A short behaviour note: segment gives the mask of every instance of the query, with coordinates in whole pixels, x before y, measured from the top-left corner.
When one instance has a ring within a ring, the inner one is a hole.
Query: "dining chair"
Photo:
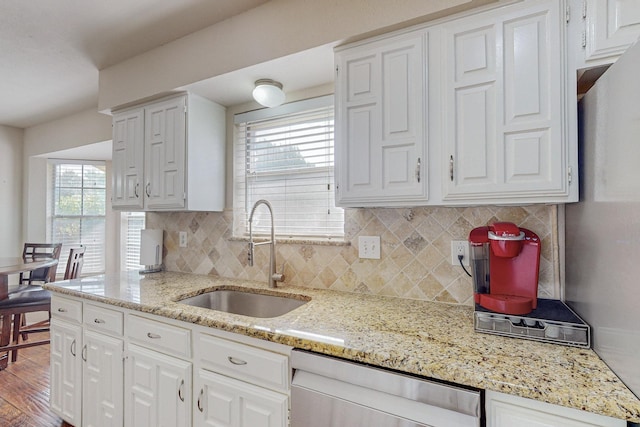
[[[81,245],[81,246],[74,248],[70,249],[69,257],[67,261],[66,269],[64,275],[64,280],[66,280],[78,278],[82,269],[86,247]]]
[[[50,319],[51,295],[49,291],[43,289],[37,290],[30,289],[10,293],[7,299],[0,300],[0,312],[3,318],[2,334],[11,334],[11,340],[8,346],[0,347],[0,352],[11,352],[11,361],[15,363],[19,349],[50,343],[49,338],[41,340],[28,342],[28,334],[49,331]],[[78,278],[82,270],[84,254],[86,250],[85,246],[70,248],[64,278],[65,280]],[[50,313],[46,320],[26,325],[24,323],[25,313],[45,311]],[[10,323],[5,325],[6,320]],[[20,344],[20,337],[23,337]]]
[[[26,259],[34,259],[49,258],[59,260],[63,243],[25,243],[23,249],[22,257]],[[55,267],[44,267],[28,273],[20,273],[19,281],[20,285],[26,284],[31,285],[35,282],[45,283],[55,281],[55,276],[57,268]]]

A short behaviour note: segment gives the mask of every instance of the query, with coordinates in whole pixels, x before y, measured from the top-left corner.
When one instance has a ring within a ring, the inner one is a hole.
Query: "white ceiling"
[[[268,0],[0,0],[0,104],[0,124],[24,128],[65,116],[97,105],[98,93],[98,70],[109,66],[258,6]],[[333,59],[331,45],[319,48],[195,84],[188,88],[228,106],[248,101],[254,80],[258,78],[274,78],[282,81],[286,90],[295,90],[326,83],[332,80]]]

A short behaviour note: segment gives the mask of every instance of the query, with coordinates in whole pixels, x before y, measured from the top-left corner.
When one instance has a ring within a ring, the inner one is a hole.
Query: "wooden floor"
[[[0,371],[0,426],[5,427],[73,427],[50,411],[49,406],[49,345],[43,345],[19,350],[17,362],[9,364],[5,370]],[[41,334],[32,334],[33,339],[44,339]]]

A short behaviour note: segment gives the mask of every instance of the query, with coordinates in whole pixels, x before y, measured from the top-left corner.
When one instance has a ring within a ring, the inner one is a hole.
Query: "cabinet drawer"
[[[121,337],[123,333],[123,313],[118,311],[89,304],[85,304],[83,314],[83,323],[89,328],[94,330],[116,335]]]
[[[54,295],[51,301],[51,315],[54,317],[80,323],[82,320],[82,301],[77,301]]]
[[[289,378],[288,357],[284,355],[204,334],[200,334],[198,338],[200,362],[204,368],[255,384],[278,390],[288,390]]]
[[[133,341],[148,348],[157,350],[170,355],[178,357],[190,357],[191,351],[191,347],[190,330],[185,329],[153,320],[133,315],[128,316],[127,331],[127,335]]]

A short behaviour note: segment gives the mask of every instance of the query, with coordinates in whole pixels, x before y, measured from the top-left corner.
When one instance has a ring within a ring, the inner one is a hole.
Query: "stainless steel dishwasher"
[[[451,427],[482,426],[482,405],[481,392],[435,382],[327,356],[323,356],[295,349],[290,360],[294,370],[291,393],[291,427]]]

